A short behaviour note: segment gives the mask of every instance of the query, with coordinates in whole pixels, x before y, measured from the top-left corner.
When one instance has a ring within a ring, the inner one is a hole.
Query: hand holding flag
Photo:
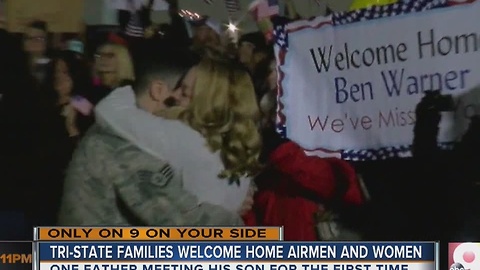
[[[268,18],[272,16],[280,14],[279,13],[279,7],[278,0],[255,0],[250,4],[249,9],[250,11],[253,15],[256,21],[258,21],[264,18]]]
[[[249,9],[250,12],[253,16],[260,30],[265,36],[267,41],[271,41],[273,36],[273,24],[270,18],[274,16],[279,14],[279,7],[278,0],[255,0],[250,4]]]

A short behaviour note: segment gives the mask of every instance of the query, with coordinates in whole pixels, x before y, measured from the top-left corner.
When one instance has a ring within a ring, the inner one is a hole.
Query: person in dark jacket
[[[37,136],[38,144],[36,149],[37,167],[35,171],[38,178],[33,181],[33,192],[32,196],[38,203],[32,208],[33,221],[38,225],[54,225],[58,210],[67,166],[71,159],[72,154],[79,140],[87,130],[93,122],[92,104],[85,98],[86,93],[91,89],[89,72],[86,64],[79,59],[74,52],[64,51],[54,58],[47,72],[46,83],[48,96],[44,101],[41,108],[41,128]]]
[[[26,171],[30,169],[27,159],[31,145],[31,131],[28,119],[31,112],[33,100],[32,101],[33,80],[30,76],[29,68],[27,64],[27,58],[22,49],[20,41],[12,34],[0,28],[0,74],[0,128],[3,132],[0,132],[0,176],[2,188],[0,188],[0,238],[6,240],[31,239],[31,230],[26,221],[24,210],[29,206],[27,192],[28,183],[26,175]]]
[[[30,69],[28,65],[28,56],[22,49],[20,40],[16,39],[15,36],[3,30],[0,30],[0,52],[2,61],[0,61],[0,89],[1,93],[0,106],[0,121],[2,129],[0,142],[2,145],[1,149],[3,181],[4,188],[0,189],[0,199],[1,201],[0,206],[8,208],[22,208],[25,197],[25,189],[27,178],[25,174],[30,170],[29,158],[34,142],[34,136],[37,125],[35,119],[35,114],[40,93],[37,89],[37,83],[30,73]]]
[[[16,240],[21,239],[31,239],[31,228],[24,213],[31,205],[31,201],[29,189],[33,167],[33,150],[35,143],[35,135],[38,131],[36,117],[37,111],[37,102],[41,94],[37,87],[37,82],[31,74],[28,55],[22,50],[22,40],[2,29],[0,33],[0,72],[0,118],[1,131],[0,136],[0,175],[2,188],[0,188],[0,221],[1,229],[0,238]]]
[[[417,106],[416,114],[415,137],[413,145],[414,153],[421,180],[428,190],[433,191],[434,196],[429,197],[429,208],[423,213],[430,222],[425,225],[434,235],[429,238],[441,239],[447,241],[475,241],[480,240],[479,228],[480,224],[479,211],[480,185],[478,179],[480,172],[478,165],[480,161],[477,154],[480,149],[480,116],[473,116],[470,120],[470,126],[465,134],[452,150],[443,150],[438,147],[438,139],[439,125],[441,118],[441,112],[445,110],[453,110],[453,105],[449,108],[444,108],[446,103],[441,101],[449,97],[436,92],[427,92],[425,96]]]

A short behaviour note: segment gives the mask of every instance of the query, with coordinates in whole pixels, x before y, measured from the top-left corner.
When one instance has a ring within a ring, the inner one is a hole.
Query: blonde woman
[[[181,106],[165,110],[162,117],[156,117],[141,110],[135,104],[135,97],[131,89],[126,88],[115,91],[97,106],[96,115],[100,124],[107,125],[148,153],[167,161],[182,175],[185,189],[198,197],[200,201],[222,206],[229,211],[235,211],[242,216],[251,208],[254,189],[251,184],[250,178],[256,174],[260,166],[258,160],[261,149],[261,139],[257,128],[259,116],[253,85],[247,73],[233,68],[225,63],[204,59],[200,64],[192,68],[184,78],[180,87],[174,92],[181,100]],[[170,118],[180,122],[184,129],[173,126],[164,118]]]
[[[92,102],[96,104],[97,103],[106,96],[114,89],[118,87],[131,84],[135,79],[133,63],[131,56],[127,48],[123,45],[115,43],[106,43],[98,48],[95,58],[94,70],[95,80],[95,88],[92,94]]]
[[[214,152],[219,151],[225,169],[220,173],[220,177],[235,181],[245,175],[253,175],[259,167],[258,156],[260,149],[260,138],[257,128],[260,114],[256,101],[252,83],[249,76],[246,72],[231,67],[227,64],[220,61],[205,59],[197,66],[190,70],[181,86],[174,91],[174,96],[182,106],[165,110],[165,118],[177,119],[185,123],[205,137],[209,148]],[[190,85],[194,85],[193,89]]]

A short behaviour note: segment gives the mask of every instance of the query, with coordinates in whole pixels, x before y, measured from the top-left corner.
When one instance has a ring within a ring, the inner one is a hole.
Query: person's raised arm
[[[174,134],[182,134],[187,127],[178,121],[167,120],[153,115],[145,111],[137,106],[133,90],[129,85],[114,91],[100,102],[95,108],[95,115],[97,123],[102,126],[106,126],[113,129],[122,137],[130,141],[149,153],[160,159],[165,159],[164,153],[171,153],[175,151],[175,141]]]
[[[152,226],[242,226],[243,222],[238,214],[225,210],[223,207],[206,203],[200,203],[194,194],[190,193],[183,188],[181,176],[176,174],[170,165],[132,147],[131,149],[121,150],[118,154],[121,165],[125,171],[115,179],[115,185],[116,193],[122,203],[129,211],[144,224]]]
[[[186,48],[190,45],[190,39],[187,28],[186,21],[179,14],[179,9],[178,0],[166,0],[169,4],[169,13],[171,21],[170,22],[171,29],[169,32],[169,39],[172,45],[175,46]]]

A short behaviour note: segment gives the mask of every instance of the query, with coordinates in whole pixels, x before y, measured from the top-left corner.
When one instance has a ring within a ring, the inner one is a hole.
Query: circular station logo
[[[480,243],[461,243],[453,249],[452,259],[451,263],[450,270],[475,270],[480,269]]]

